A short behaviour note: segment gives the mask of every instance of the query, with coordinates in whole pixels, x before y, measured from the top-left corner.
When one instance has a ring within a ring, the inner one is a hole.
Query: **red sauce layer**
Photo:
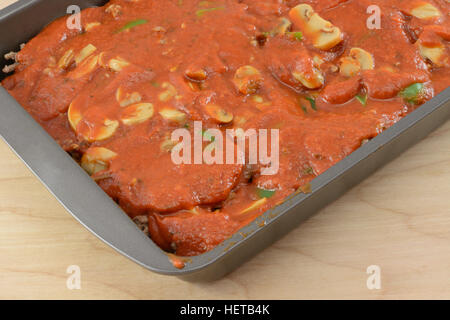
[[[18,53],[16,72],[1,83],[63,148],[72,154],[110,196],[132,217],[147,216],[150,237],[165,250],[184,256],[196,255],[210,250],[268,209],[274,206],[441,91],[449,86],[449,4],[444,0],[312,0],[308,1],[280,0],[222,0],[214,1],[180,0],[151,1],[137,0],[113,0],[103,7],[86,9],[81,12],[81,30],[69,30],[64,17],[48,26]],[[201,121],[204,129],[278,129],[280,134],[280,168],[276,175],[261,175],[262,165],[222,164],[175,165],[171,159],[171,133],[178,128],[186,128],[194,135],[194,121]],[[366,10],[376,4],[380,13],[380,28],[368,29],[376,22]]]

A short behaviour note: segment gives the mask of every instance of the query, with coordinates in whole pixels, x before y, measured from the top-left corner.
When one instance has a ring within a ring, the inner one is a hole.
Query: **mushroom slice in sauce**
[[[80,63],[98,49],[93,45],[91,44],[86,45],[75,58],[75,61],[77,65],[80,64]]]
[[[98,55],[95,55],[88,58],[84,61],[72,71],[70,73],[70,77],[76,79],[80,78],[91,73],[97,68],[98,64]]]
[[[294,24],[301,29],[306,38],[310,39],[315,47],[322,50],[328,50],[336,46],[343,40],[343,36],[339,28],[335,26],[330,22],[324,19],[318,14],[314,10],[309,4],[301,4],[290,10],[289,15]]]
[[[186,115],[185,113],[175,109],[165,108],[158,113],[166,120],[181,123],[185,121],[186,119]]]
[[[118,155],[114,152],[106,148],[102,147],[91,147],[84,153],[81,159],[81,165],[90,176],[98,172],[108,169],[109,165],[109,161],[113,159]]]
[[[259,89],[262,83],[263,79],[261,74],[259,70],[252,66],[248,65],[239,68],[236,72],[233,81],[240,93],[247,95],[248,94],[252,94],[256,93]]]
[[[141,95],[137,92],[128,93],[121,87],[119,87],[116,91],[116,99],[120,106],[124,107],[128,106],[132,104],[139,103],[142,99]]]
[[[117,57],[110,60],[109,61],[107,65],[110,69],[114,71],[119,72],[126,67],[130,65],[131,64],[127,61],[119,57]]]
[[[340,74],[346,77],[352,77],[358,74],[361,70],[361,66],[359,62],[353,58],[347,56],[340,59],[340,63],[339,68]]]
[[[169,101],[177,95],[177,91],[175,87],[170,83],[169,82],[165,82],[162,84],[162,88],[165,89],[164,91],[160,93],[158,97],[160,101],[165,102]]]
[[[205,106],[205,109],[208,115],[219,123],[225,124],[233,121],[233,114],[229,112],[217,105],[213,104],[209,104]]]
[[[375,66],[375,63],[372,55],[367,51],[363,49],[359,48],[351,48],[349,56],[359,62],[360,65],[362,70],[373,70]]]
[[[81,136],[87,141],[92,142],[97,141],[101,141],[110,138],[116,131],[119,126],[119,122],[117,120],[113,120],[103,117],[96,116],[91,119],[85,117],[78,104],[78,100],[76,98],[69,106],[67,114],[69,123],[71,127],[77,134]],[[90,108],[91,115],[98,113],[98,109],[94,108]]]
[[[154,109],[153,104],[149,103],[140,103],[132,105],[125,108],[122,113],[121,120],[125,125],[133,125],[142,123],[148,120],[152,117],[154,113]]]
[[[57,66],[62,69],[65,69],[70,65],[74,58],[74,53],[72,49],[68,49],[58,61]]]
[[[363,49],[359,48],[352,48],[350,51],[349,56],[346,56],[340,59],[340,72],[342,76],[348,77],[352,77],[359,73],[362,70],[374,70],[375,64],[373,57],[370,53]]]
[[[186,77],[187,77],[190,79],[197,81],[201,81],[206,80],[207,76],[208,76],[207,72],[203,69],[187,69],[185,72]]]
[[[445,63],[446,57],[448,61],[448,58],[446,52],[445,46],[441,45],[438,45],[433,47],[424,45],[419,42],[417,45],[418,45],[419,51],[422,57],[423,57],[429,60],[434,64],[439,67],[445,65]]]
[[[428,2],[422,2],[418,3],[415,7],[411,9],[410,14],[417,18],[422,19],[427,19],[438,18],[442,16],[440,10]]]
[[[244,214],[250,212],[259,208],[265,204],[267,203],[267,198],[263,198],[258,200],[257,200],[253,202],[250,206],[245,209],[241,211],[241,214]]]

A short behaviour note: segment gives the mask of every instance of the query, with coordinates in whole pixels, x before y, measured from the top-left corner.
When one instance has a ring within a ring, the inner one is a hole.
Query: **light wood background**
[[[118,299],[281,299],[350,298],[363,299],[450,298],[450,121],[444,126],[358,186],[281,240],[220,281],[204,284],[187,283],[177,279],[153,274],[120,255],[92,235],[74,220],[1,140],[0,143],[0,298],[51,299]],[[381,290],[369,290],[366,285],[367,275],[366,270],[369,265],[380,265],[382,286]],[[68,265],[78,265],[81,269],[81,290],[67,290],[66,285]],[[14,1],[0,0],[0,8]]]

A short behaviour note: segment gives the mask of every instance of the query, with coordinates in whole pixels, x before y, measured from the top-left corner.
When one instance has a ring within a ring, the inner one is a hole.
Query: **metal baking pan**
[[[0,134],[6,142],[62,204],[78,221],[103,241],[124,255],[146,268],[158,273],[177,276],[192,281],[219,279],[280,238],[323,207],[336,199],[379,168],[424,137],[450,118],[450,87],[433,99],[363,146],[311,182],[312,192],[308,194],[295,194],[287,198],[284,203],[270,210],[210,252],[187,259],[184,269],[175,268],[167,255],[144,234],[135,225],[114,201],[101,190],[96,184],[78,165],[3,88],[0,88]],[[26,42],[39,32],[44,26],[56,18],[65,15],[67,7],[74,4],[83,8],[103,4],[107,1],[95,0],[22,0],[0,11],[0,54],[18,50],[20,44]],[[0,65],[5,65],[7,61],[1,60]]]

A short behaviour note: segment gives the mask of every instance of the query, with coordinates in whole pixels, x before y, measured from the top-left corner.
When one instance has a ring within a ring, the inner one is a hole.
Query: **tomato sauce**
[[[102,7],[83,10],[81,14],[82,30],[67,29],[66,18],[58,19],[25,45],[16,57],[17,65],[14,73],[1,83],[17,100],[131,217],[147,216],[149,235],[163,250],[183,256],[194,256],[210,250],[267,210],[306,185],[313,179],[449,86],[449,3],[444,0],[220,0],[214,1],[180,0],[151,1],[137,0],[113,0]],[[231,128],[254,129],[280,129],[279,172],[274,175],[261,175],[261,165],[225,164],[174,165],[170,153],[175,144],[169,137],[176,128],[185,128],[193,132],[193,121],[201,121],[204,127],[224,131]],[[368,6],[379,7],[379,28],[368,28]]]

